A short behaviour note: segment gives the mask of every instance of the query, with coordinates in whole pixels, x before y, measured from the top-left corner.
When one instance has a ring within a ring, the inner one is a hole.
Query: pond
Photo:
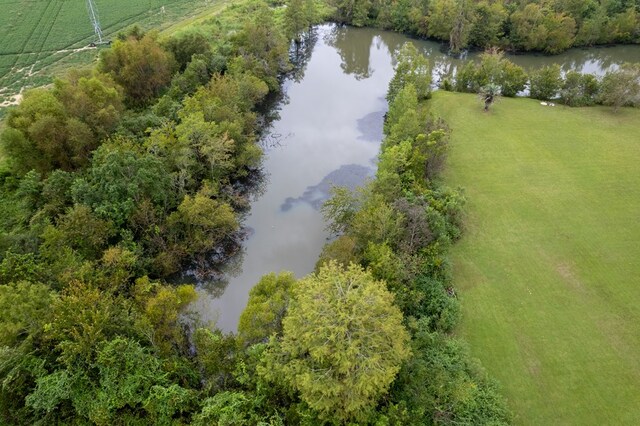
[[[250,289],[267,273],[288,270],[300,277],[312,272],[321,249],[330,236],[319,209],[333,184],[354,187],[373,175],[382,135],[382,121],[387,108],[385,97],[388,84],[393,75],[393,54],[407,41],[411,40],[430,60],[436,82],[444,75],[479,53],[472,53],[461,59],[445,55],[441,44],[431,41],[415,40],[399,34],[372,29],[359,29],[328,24],[315,28],[313,37],[300,55],[302,64],[296,74],[283,83],[285,98],[278,107],[279,116],[263,139],[265,154],[263,166],[267,176],[264,190],[252,201],[251,210],[244,223],[249,231],[241,253],[232,261],[225,277],[215,282],[201,282],[199,286],[200,297],[195,307],[203,321],[213,321],[225,332],[236,332],[239,317],[247,302]],[[602,75],[608,69],[626,61],[640,61],[640,46],[616,46],[606,48],[574,49],[556,56],[530,55],[508,56],[511,61],[529,69],[557,63],[566,71],[571,69]]]

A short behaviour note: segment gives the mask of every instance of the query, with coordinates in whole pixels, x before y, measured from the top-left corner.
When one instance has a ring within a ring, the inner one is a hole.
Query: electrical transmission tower
[[[86,0],[86,4],[89,16],[96,35],[98,39],[98,44],[102,44],[106,42],[103,41],[103,35],[98,17],[97,8],[93,0]]]

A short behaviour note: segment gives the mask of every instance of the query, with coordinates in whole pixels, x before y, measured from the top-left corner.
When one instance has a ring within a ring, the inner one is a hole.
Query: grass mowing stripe
[[[491,374],[499,379],[520,424],[565,424],[569,425],[640,424],[640,262],[640,191],[640,110],[624,109],[616,114],[604,107],[583,108],[547,107],[532,99],[503,99],[486,114],[475,95],[437,92],[431,102],[432,108],[446,119],[453,131],[446,175],[448,184],[464,186],[469,201],[465,236],[452,250],[455,283],[462,299],[463,319],[460,331]]]

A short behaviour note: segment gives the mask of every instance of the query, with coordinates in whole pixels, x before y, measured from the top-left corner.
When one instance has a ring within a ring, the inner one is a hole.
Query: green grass
[[[74,49],[86,46],[95,39],[88,15],[84,0],[0,0],[0,66],[0,102],[8,100],[24,86],[35,86],[51,82],[51,76],[68,67],[92,62],[98,54],[97,50],[75,52]],[[105,38],[112,38],[115,33],[127,27],[137,24],[146,29],[153,28],[160,29],[167,28],[178,22],[200,16],[211,10],[216,11],[232,0],[144,0],[140,1],[120,0],[95,0],[98,10],[101,24]],[[160,12],[164,5],[164,13]]]
[[[453,130],[446,176],[447,184],[464,187],[468,200],[465,236],[453,249],[454,280],[462,300],[463,320],[460,330],[491,375],[498,378],[516,416],[516,424],[547,425],[640,425],[640,110],[624,109],[616,113],[605,107],[584,108],[546,107],[531,99],[502,99],[486,114],[475,95],[436,92],[431,108],[444,117]]]

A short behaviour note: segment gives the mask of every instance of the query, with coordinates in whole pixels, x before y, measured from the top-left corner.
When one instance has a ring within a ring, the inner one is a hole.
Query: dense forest
[[[496,46],[506,50],[533,51],[543,51],[547,53],[558,53],[574,46],[589,46],[599,44],[624,43],[640,43],[640,2],[636,0],[566,0],[512,1],[498,0],[494,1],[462,0],[335,0],[337,20],[357,26],[374,26],[424,37],[428,37],[449,42],[452,51],[457,52],[468,47],[483,49]]]
[[[225,334],[189,314],[188,305],[196,299],[194,286],[175,284],[175,274],[188,266],[205,267],[234,250],[241,237],[241,217],[248,207],[248,192],[260,174],[261,152],[258,141],[266,105],[280,90],[281,77],[292,71],[289,46],[303,44],[311,24],[327,17],[327,6],[307,0],[290,0],[285,10],[255,1],[239,2],[205,25],[164,39],[133,27],[102,52],[97,67],[63,76],[50,87],[27,91],[21,104],[8,113],[1,139],[4,161],[0,176],[0,420],[4,424],[274,424],[505,424],[511,417],[495,385],[452,332],[459,317],[458,299],[452,285],[446,249],[461,235],[463,197],[460,191],[442,186],[438,177],[445,161],[449,131],[445,123],[429,114],[430,70],[424,58],[409,43],[402,48],[387,98],[390,104],[376,178],[355,193],[338,187],[323,209],[335,237],[323,250],[315,272],[299,281],[287,273],[267,275],[253,288],[237,334]],[[571,20],[578,33],[596,21],[600,36],[580,42],[634,41],[637,27],[635,4],[601,3],[577,11],[571,2],[527,5],[475,2],[355,2],[337,2],[337,18],[360,25],[375,23],[398,30],[444,38],[451,32],[444,15],[466,35],[455,46],[503,43],[532,50],[517,37],[514,22],[533,6],[545,22]],[[623,23],[635,19],[629,36]],[[496,25],[480,24],[481,15]],[[481,34],[479,29],[501,29]]]

